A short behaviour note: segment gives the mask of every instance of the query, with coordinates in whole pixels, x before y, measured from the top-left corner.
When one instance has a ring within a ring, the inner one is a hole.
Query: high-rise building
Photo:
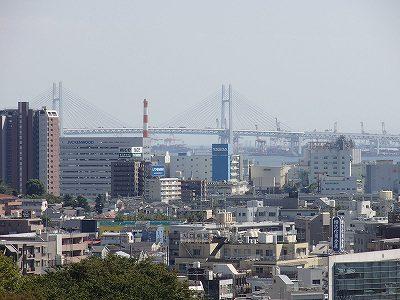
[[[0,125],[0,138],[1,160],[0,166],[1,170],[0,176],[8,185],[20,193],[26,193],[26,183],[29,179],[34,178],[34,149],[35,147],[33,137],[34,130],[33,125],[33,110],[29,108],[29,102],[18,102],[18,109],[8,109],[0,111],[1,120]]]
[[[56,111],[45,109],[35,111],[29,108],[29,102],[18,102],[18,109],[9,109],[0,111],[0,178],[17,191],[22,194],[26,193],[26,184],[29,179],[38,179],[42,181],[45,186],[47,192],[54,195],[59,195],[59,119]]]
[[[35,138],[36,149],[35,153],[36,157],[36,161],[35,172],[37,172],[37,177],[45,186],[47,192],[58,197],[60,194],[60,146],[59,142],[60,134],[59,117],[57,111],[44,109],[35,112]]]

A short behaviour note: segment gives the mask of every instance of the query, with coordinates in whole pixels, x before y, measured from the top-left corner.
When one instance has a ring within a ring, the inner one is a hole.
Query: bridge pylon
[[[59,116],[60,135],[63,136],[63,110],[62,91],[62,82],[58,82],[58,89],[55,82],[53,82],[52,97],[52,109],[57,111]]]
[[[221,129],[225,130],[220,134],[219,139],[221,143],[228,143],[232,146],[234,142],[233,129],[233,101],[231,84],[228,85],[228,90],[226,91],[225,85],[222,85],[221,94],[221,118],[219,123]]]

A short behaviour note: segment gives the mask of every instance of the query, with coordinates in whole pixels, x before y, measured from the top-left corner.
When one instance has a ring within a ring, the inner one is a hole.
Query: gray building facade
[[[142,147],[142,137],[62,137],[60,145],[61,151],[60,159],[61,187],[61,194],[64,195],[68,194],[76,196],[81,195],[88,198],[94,198],[99,194],[111,194],[111,163],[118,160],[119,156],[119,148],[132,147]]]

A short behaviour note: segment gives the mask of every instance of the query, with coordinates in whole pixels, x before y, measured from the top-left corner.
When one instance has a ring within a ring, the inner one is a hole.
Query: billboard
[[[118,155],[119,158],[131,158],[133,157],[132,153],[126,153],[122,152],[121,154],[121,151]]]
[[[344,249],[344,245],[345,243],[344,238],[344,234],[345,228],[343,219],[337,216],[335,216],[332,220],[332,247],[333,251],[338,252],[342,252]]]
[[[165,175],[165,167],[163,166],[152,166],[151,172],[151,176],[154,177],[164,177]]]
[[[212,144],[212,155],[215,156],[226,156],[230,155],[230,148],[229,144]]]
[[[119,158],[128,158],[137,157],[141,158],[142,156],[143,151],[143,147],[119,147]]]

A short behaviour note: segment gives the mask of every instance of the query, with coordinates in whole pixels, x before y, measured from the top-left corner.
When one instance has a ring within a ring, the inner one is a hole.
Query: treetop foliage
[[[69,265],[40,276],[24,276],[20,275],[14,264],[7,258],[0,256],[0,295],[5,295],[3,299],[53,299],[57,300],[66,299],[74,300],[97,299],[165,299],[177,300],[193,298],[192,294],[185,284],[179,281],[174,273],[168,271],[165,266],[147,261],[140,262],[131,258],[124,258],[111,255],[105,259],[93,258],[85,259],[78,263]]]

